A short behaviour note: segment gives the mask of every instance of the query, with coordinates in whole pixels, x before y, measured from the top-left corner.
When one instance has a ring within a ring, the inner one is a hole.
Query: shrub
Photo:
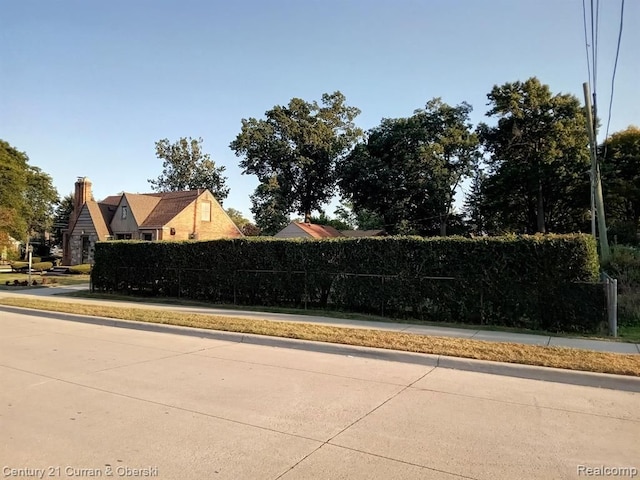
[[[52,262],[39,262],[37,263],[32,263],[32,270],[37,271],[41,271],[39,272],[50,270],[54,267]]]
[[[629,326],[640,325],[640,249],[629,246],[618,245],[612,248],[610,261],[604,267],[608,274],[612,277],[618,279],[618,324],[621,326]]]
[[[69,273],[74,274],[87,274],[91,273],[92,267],[92,265],[88,264],[79,264],[81,265],[77,265],[69,267]]]
[[[96,244],[95,266],[91,274],[94,288],[105,291],[120,291],[151,295],[177,296],[226,303],[289,306],[311,306],[437,321],[458,321],[560,331],[598,331],[605,315],[604,290],[598,282],[599,268],[595,241],[587,235],[550,235],[474,238],[431,238],[409,237],[341,238],[312,241],[295,239],[249,238],[194,242],[105,242]]]

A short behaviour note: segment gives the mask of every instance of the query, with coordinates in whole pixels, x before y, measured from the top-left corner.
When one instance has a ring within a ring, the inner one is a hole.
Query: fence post
[[[385,285],[384,279],[384,275],[382,275],[381,278],[381,284],[382,288],[381,297],[382,301],[381,302],[381,316],[384,317],[384,306],[386,295],[385,297],[384,283]]]
[[[610,335],[617,338],[617,279],[612,279],[609,283],[610,293],[610,304],[611,308],[610,312],[609,321]]]
[[[304,309],[307,310],[308,294],[308,284],[307,271],[305,268],[304,273]]]

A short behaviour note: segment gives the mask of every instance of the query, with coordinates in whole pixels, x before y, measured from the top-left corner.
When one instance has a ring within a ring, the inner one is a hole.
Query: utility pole
[[[603,198],[601,181],[599,168],[597,162],[597,147],[594,126],[593,115],[589,85],[585,82],[583,85],[587,125],[587,129],[589,137],[591,162],[592,195],[593,195],[595,202],[597,220],[600,246],[601,262],[604,263],[610,258],[610,252],[607,235]]]

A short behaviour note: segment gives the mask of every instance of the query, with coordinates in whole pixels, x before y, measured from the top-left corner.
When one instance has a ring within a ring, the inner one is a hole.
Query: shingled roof
[[[145,195],[159,198],[159,201],[148,217],[140,225],[141,228],[158,228],[163,226],[170,222],[173,218],[181,212],[191,203],[196,200],[198,196],[202,194],[203,190],[195,190],[193,191],[169,192],[146,194]]]
[[[380,229],[376,230],[341,230],[340,233],[345,236],[348,237],[362,238],[364,237],[385,236],[389,235],[383,230]]]
[[[321,225],[299,222],[292,222],[297,226],[309,235],[315,238],[325,238],[342,237],[343,235],[336,229],[330,226],[326,225]]]

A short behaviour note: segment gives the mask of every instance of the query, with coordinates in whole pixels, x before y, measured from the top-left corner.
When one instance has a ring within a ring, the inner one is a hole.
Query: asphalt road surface
[[[79,323],[0,311],[0,478],[85,478],[90,477],[184,479],[556,479],[640,476],[640,394],[369,359]]]

